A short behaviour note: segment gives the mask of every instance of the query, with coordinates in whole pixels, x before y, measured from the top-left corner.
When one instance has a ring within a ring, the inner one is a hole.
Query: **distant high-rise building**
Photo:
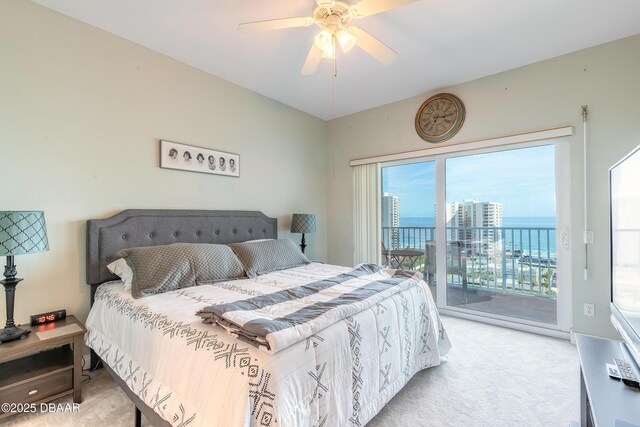
[[[387,227],[389,231],[388,232],[390,248],[399,248],[399,235],[400,217],[399,213],[400,205],[399,197],[387,192],[384,192],[382,198],[381,221],[383,228]]]
[[[449,235],[452,240],[456,238],[466,243],[467,252],[479,254],[487,254],[491,257],[501,250],[502,231],[496,228],[502,227],[502,204],[495,202],[481,202],[477,200],[466,200],[462,202],[457,202],[447,203],[446,208],[447,227],[452,229]]]
[[[463,205],[458,202],[446,203],[446,227],[463,227],[465,226]]]

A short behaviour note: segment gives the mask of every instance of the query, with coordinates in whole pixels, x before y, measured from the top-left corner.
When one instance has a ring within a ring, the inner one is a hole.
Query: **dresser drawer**
[[[0,402],[5,403],[32,403],[42,400],[73,388],[73,370],[70,368],[64,370],[20,383],[10,387],[6,387],[0,390]]]

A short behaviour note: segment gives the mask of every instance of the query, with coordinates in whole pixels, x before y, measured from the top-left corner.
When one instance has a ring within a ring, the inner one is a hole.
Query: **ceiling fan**
[[[361,28],[355,25],[350,25],[352,19],[357,19],[384,12],[419,0],[360,0],[353,4],[349,4],[344,1],[334,0],[315,0],[316,6],[311,17],[296,17],[243,23],[238,26],[239,30],[245,32],[255,32],[307,26],[315,24],[322,28],[321,32],[317,34],[301,70],[301,75],[310,75],[316,71],[322,57],[335,59],[336,45],[340,46],[343,52],[348,52],[355,44],[383,64],[390,64],[399,56],[395,51]]]

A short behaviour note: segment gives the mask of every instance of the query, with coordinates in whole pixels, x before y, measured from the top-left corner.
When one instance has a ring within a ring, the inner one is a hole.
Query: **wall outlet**
[[[561,246],[563,249],[568,251],[570,248],[570,238],[568,229],[566,229],[561,232]]]
[[[585,244],[589,244],[594,243],[594,232],[590,230],[588,231],[584,231],[583,234],[583,241]]]
[[[593,304],[584,303],[584,315],[590,317],[594,317],[595,315],[595,305]]]

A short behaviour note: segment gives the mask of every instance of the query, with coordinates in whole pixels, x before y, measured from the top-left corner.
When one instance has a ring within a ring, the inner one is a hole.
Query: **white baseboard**
[[[528,324],[512,322],[481,315],[472,314],[460,311],[443,308],[439,308],[438,310],[440,314],[454,317],[458,317],[466,319],[508,328],[550,337],[557,338],[569,341],[570,339],[570,333],[562,331],[529,325]]]

